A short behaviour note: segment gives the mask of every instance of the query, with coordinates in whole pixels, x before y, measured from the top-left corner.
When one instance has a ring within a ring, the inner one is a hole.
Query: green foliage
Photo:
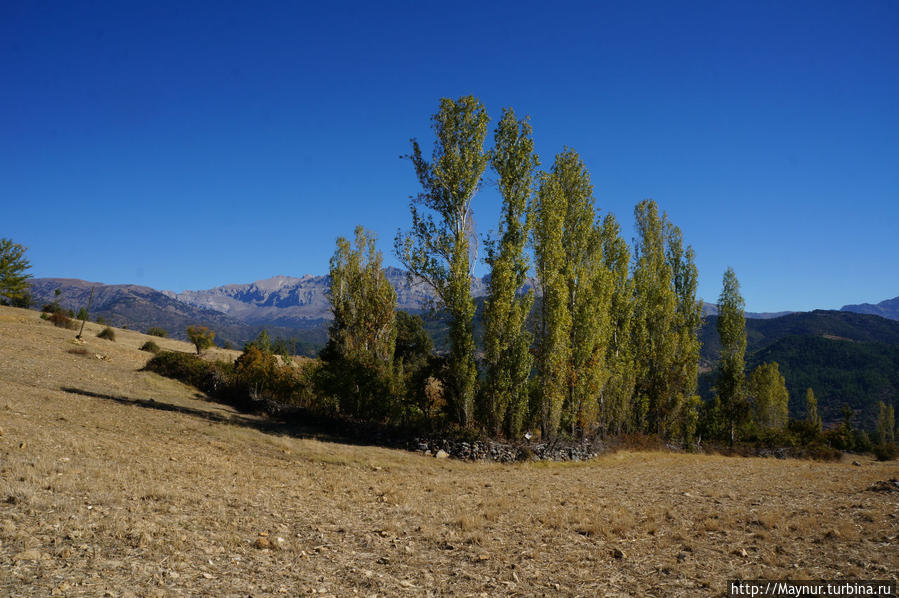
[[[32,276],[26,271],[30,269],[29,261],[25,256],[26,248],[6,238],[0,238],[0,300],[16,306],[21,306],[27,300],[30,304],[30,294],[26,297],[29,287],[28,279]]]
[[[786,426],[788,419],[788,409],[789,397],[784,378],[780,373],[777,361],[760,365],[752,371],[747,384],[747,392],[752,412],[754,423],[758,430],[781,429]]]
[[[148,328],[146,334],[149,335],[164,338],[168,336],[168,332],[163,328],[155,326]]]
[[[89,315],[86,308],[84,307],[80,307],[75,317],[79,320],[86,321],[89,317]]]
[[[97,334],[97,338],[101,338],[106,340],[115,341],[115,332],[111,327],[107,327]]]
[[[203,392],[211,394],[217,390],[222,379],[221,370],[221,364],[216,364],[205,360],[196,355],[187,353],[168,351],[163,351],[151,358],[144,369],[154,372],[166,377],[178,380],[195,387]]]
[[[630,261],[630,251],[626,242],[620,235],[620,228],[613,215],[607,214],[603,221],[601,234],[603,257],[611,278],[611,292],[609,312],[609,338],[606,360],[609,376],[602,394],[600,417],[601,431],[617,435],[624,432],[632,414],[631,403],[635,381],[631,335],[634,303],[633,282],[629,275]]]
[[[417,416],[427,424],[433,423],[438,400],[435,377],[439,376],[444,361],[433,355],[433,342],[424,327],[424,322],[420,316],[397,311],[395,324],[397,333],[394,357],[394,367],[395,375],[401,378],[398,385],[405,393],[403,402],[405,407],[405,416],[409,418]]]
[[[499,186],[503,201],[499,244],[494,240],[488,240],[486,261],[491,268],[484,314],[485,328],[484,340],[486,379],[481,394],[481,417],[488,430],[495,435],[503,431],[511,438],[519,436],[526,415],[528,396],[528,380],[532,365],[530,350],[532,338],[525,326],[533,301],[533,292],[521,297],[518,292],[525,283],[529,265],[524,251],[530,231],[530,202],[535,168],[540,164],[533,150],[532,129],[526,120],[517,121],[512,109],[506,109],[495,133],[495,148],[491,155],[492,166],[499,176]]]
[[[381,268],[382,256],[375,248],[375,236],[360,226],[355,231],[354,245],[342,237],[337,240],[337,248],[330,262],[330,300],[334,319],[329,331],[329,342],[320,355],[327,364],[323,373],[324,390],[337,398],[342,412],[353,417],[388,418],[394,410],[393,398],[398,394],[393,385],[396,380],[392,370],[396,338],[395,321],[396,294]]]
[[[699,346],[697,333],[700,322],[700,306],[695,297],[697,277],[692,248],[683,249],[680,230],[669,222],[666,215],[660,215],[655,201],[645,200],[636,205],[635,212],[638,234],[638,244],[635,248],[633,341],[636,379],[635,384],[635,403],[645,405],[645,421],[641,409],[634,411],[636,429],[665,435],[682,426],[678,420],[683,414],[684,402],[694,394],[697,385]]]
[[[204,326],[188,326],[186,330],[187,336],[189,340],[196,348],[197,355],[200,355],[203,350],[207,349],[213,345],[215,334],[215,332]]]
[[[552,173],[542,175],[536,200],[535,221],[533,233],[536,271],[542,293],[540,326],[537,336],[537,350],[536,363],[540,382],[539,387],[538,409],[543,438],[552,439],[557,433],[561,423],[563,405],[568,393],[568,367],[570,360],[571,311],[568,306],[568,289],[565,271],[565,253],[563,237],[567,204],[559,177]]]
[[[610,306],[613,288],[611,283],[612,275],[603,258],[603,229],[596,221],[592,184],[588,171],[577,153],[569,149],[557,156],[552,172],[559,180],[566,204],[562,241],[564,252],[563,273],[567,289],[566,304],[571,316],[567,395],[563,405],[562,424],[574,435],[580,432],[593,433],[599,420],[600,398],[609,376],[606,360],[610,336]]]
[[[717,328],[722,347],[719,365],[717,391],[724,412],[729,424],[730,443],[734,444],[736,428],[744,424],[748,412],[745,399],[745,360],[746,340],[744,308],[746,303],[740,293],[739,283],[733,270],[728,267],[723,278],[723,287],[718,303],[718,311]]]
[[[154,341],[147,341],[141,345],[140,350],[156,354],[160,353],[161,349]]]
[[[878,412],[876,426],[876,441],[880,444],[889,444],[895,442],[895,428],[896,424],[894,408],[892,402],[888,405],[881,401],[878,404]]]
[[[471,202],[480,185],[481,177],[488,163],[488,155],[483,148],[487,130],[488,116],[482,104],[471,95],[455,100],[444,98],[432,120],[436,140],[431,162],[426,160],[417,141],[413,140],[411,159],[423,191],[411,203],[412,229],[406,233],[398,233],[395,242],[396,255],[409,271],[410,277],[419,276],[432,287],[449,312],[451,342],[446,383],[452,410],[459,424],[467,428],[473,426],[474,404],[477,373],[475,364],[472,322],[474,307],[470,291],[470,279],[476,240]]]
[[[896,444],[891,442],[892,443],[882,443],[873,447],[872,452],[878,461],[884,461],[895,460],[899,455],[899,448]]]
[[[806,421],[811,428],[818,434],[821,433],[823,425],[822,420],[818,413],[818,405],[817,400],[811,387],[806,389],[805,399],[806,415]]]

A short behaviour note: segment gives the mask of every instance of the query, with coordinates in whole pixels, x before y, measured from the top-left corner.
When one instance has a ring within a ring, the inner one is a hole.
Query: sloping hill
[[[203,325],[215,330],[219,341],[227,340],[235,344],[254,337],[259,332],[254,327],[216,311],[189,305],[175,300],[152,288],[136,285],[106,285],[75,279],[46,278],[31,280],[31,289],[36,307],[57,300],[62,307],[75,311],[88,305],[91,289],[95,289],[90,311],[92,320],[101,315],[112,326],[123,326],[144,331],[153,326],[163,327],[175,338],[186,339],[185,330],[189,325]],[[54,295],[57,288],[61,291],[59,296]]]

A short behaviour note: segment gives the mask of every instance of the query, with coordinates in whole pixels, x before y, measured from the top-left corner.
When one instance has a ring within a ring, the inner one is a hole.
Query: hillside
[[[819,411],[827,424],[840,421],[842,405],[850,405],[856,412],[855,425],[872,430],[876,418],[878,401],[899,405],[899,322],[875,316],[848,312],[817,310],[791,314],[779,318],[763,320],[746,320],[747,342],[747,365],[749,370],[764,362],[777,361],[790,393],[790,412],[792,417],[805,417],[804,395],[806,388],[812,387],[819,402]],[[701,334],[702,360],[706,370],[715,366],[720,350],[716,315],[705,319]],[[699,392],[705,399],[711,399],[715,373],[706,371],[700,378]]]
[[[85,346],[73,344],[73,332],[52,327],[32,311],[0,308],[0,594],[22,596],[293,596],[481,596],[686,596],[723,594],[727,578],[889,579],[899,558],[894,493],[867,490],[899,474],[899,462],[878,463],[861,456],[837,463],[648,452],[617,452],[588,463],[503,465],[442,460],[377,447],[345,445],[314,438],[297,423],[272,424],[208,401],[190,388],[140,369],[150,356],[136,349],[148,336],[118,329],[116,343],[95,338],[100,326],[88,323]],[[152,339],[173,350],[190,346],[171,339]]]

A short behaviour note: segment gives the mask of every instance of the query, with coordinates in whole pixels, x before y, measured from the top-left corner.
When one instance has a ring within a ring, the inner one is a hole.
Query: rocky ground
[[[73,332],[52,327],[32,312],[0,307],[0,595],[23,596],[670,596],[725,595],[727,580],[740,578],[895,579],[899,552],[899,465],[855,457],[834,464],[790,459],[709,456],[659,452],[615,452],[584,462],[470,462],[432,457],[441,447],[428,445],[421,453],[330,442],[274,433],[264,421],[205,400],[188,387],[139,370],[150,356],[137,350],[146,336],[118,330],[116,343],[95,338],[98,327],[88,328],[84,346],[73,343]],[[188,348],[174,341],[154,339],[166,348]]]

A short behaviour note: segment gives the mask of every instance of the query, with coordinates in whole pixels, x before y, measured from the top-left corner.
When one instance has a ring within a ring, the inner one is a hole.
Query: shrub
[[[882,443],[873,447],[873,452],[878,461],[882,461],[895,460],[899,455],[899,447],[894,443]]]
[[[219,389],[223,380],[229,378],[223,370],[223,364],[217,364],[204,360],[196,355],[186,353],[170,351],[162,351],[149,360],[144,369],[155,372],[163,376],[181,381],[207,393],[212,393]]]
[[[106,323],[105,318],[101,316],[98,316],[95,320],[96,323],[101,325],[105,325]]]
[[[158,354],[161,350],[159,346],[155,342],[151,341],[146,341],[140,348],[141,351],[146,351],[154,354]]]
[[[77,313],[76,315],[76,319],[81,320],[87,320],[88,318],[88,313],[86,309],[87,308],[81,307]]]
[[[75,329],[76,325],[67,314],[62,311],[57,311],[50,314],[46,319],[53,323],[55,326],[68,329]]]
[[[97,337],[100,338],[112,341],[115,341],[115,331],[109,327],[105,327],[101,332],[97,334]]]
[[[148,329],[146,333],[148,335],[164,338],[168,335],[167,331],[161,327],[153,326]]]

